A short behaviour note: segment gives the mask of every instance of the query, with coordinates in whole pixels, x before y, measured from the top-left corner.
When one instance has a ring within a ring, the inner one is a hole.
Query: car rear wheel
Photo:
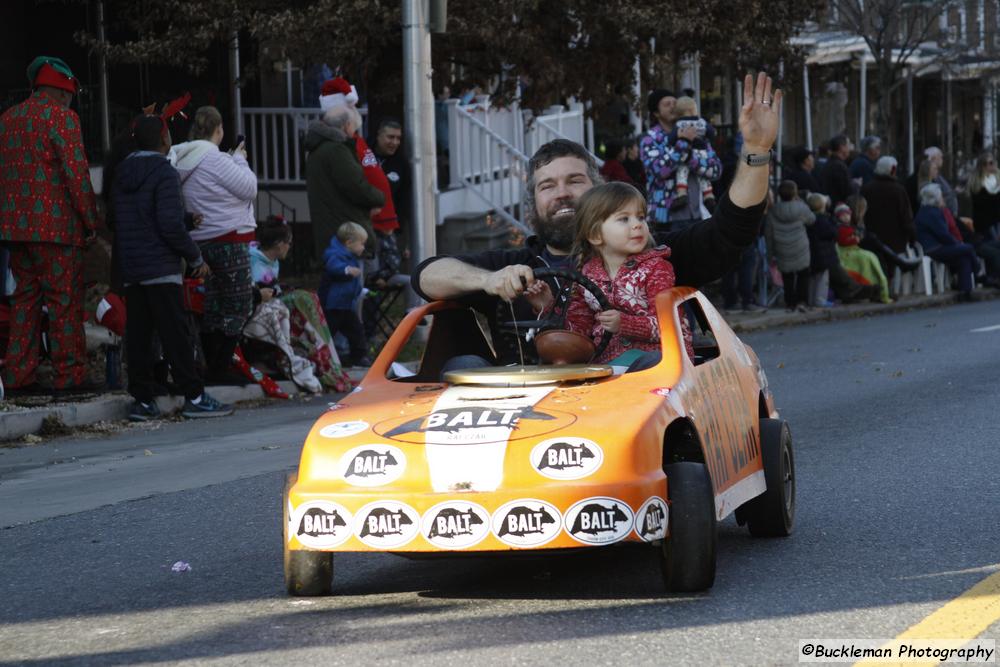
[[[750,533],[756,537],[783,537],[791,534],[794,522],[796,485],[794,470],[794,458],[790,430],[786,422],[778,419],[760,419],[761,452],[766,485],[766,492],[749,501],[743,514],[746,519]]]
[[[333,554],[329,552],[293,550],[289,549],[289,534],[288,490],[295,479],[290,475],[286,485],[282,500],[283,510],[283,548],[284,576],[286,588],[289,595],[298,596],[315,596],[328,595],[332,592],[333,570]]]
[[[709,474],[705,465],[691,462],[680,462],[665,466],[668,485],[669,509],[669,537],[663,541],[661,567],[665,585],[669,592],[689,592],[706,590],[714,584],[716,557],[716,527],[714,494]]]

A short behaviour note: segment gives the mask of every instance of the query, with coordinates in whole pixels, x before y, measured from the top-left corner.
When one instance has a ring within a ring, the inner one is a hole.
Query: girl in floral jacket
[[[659,329],[655,307],[657,293],[674,286],[675,278],[672,265],[669,260],[670,249],[664,246],[652,248],[652,238],[646,222],[646,202],[637,189],[625,183],[613,182],[590,189],[580,200],[576,214],[577,234],[574,253],[578,259],[581,273],[592,280],[604,292],[614,309],[602,311],[595,298],[582,287],[578,287],[569,305],[566,324],[568,329],[588,336],[598,343],[606,330],[613,334],[607,348],[594,363],[607,363],[631,350],[660,351]]]

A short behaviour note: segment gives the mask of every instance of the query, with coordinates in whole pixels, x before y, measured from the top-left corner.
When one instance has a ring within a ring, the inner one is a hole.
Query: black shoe
[[[186,418],[193,419],[221,417],[231,415],[234,410],[232,405],[226,404],[220,402],[206,392],[203,392],[201,396],[196,399],[197,403],[187,398],[181,414]]]
[[[669,208],[671,211],[684,208],[688,206],[688,195],[684,194],[677,197],[673,200]]]
[[[162,415],[155,401],[148,403],[144,403],[135,399],[129,411],[128,420],[136,422],[144,422],[160,418]]]
[[[910,258],[902,257],[898,255],[893,256],[897,258],[896,265],[902,270],[906,272],[914,271],[922,265],[922,260],[919,258]]]
[[[959,303],[972,303],[979,302],[984,300],[984,296],[980,293],[974,292],[961,292],[957,299]]]

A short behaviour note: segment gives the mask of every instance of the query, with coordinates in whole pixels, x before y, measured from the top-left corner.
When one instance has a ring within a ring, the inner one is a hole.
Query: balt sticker
[[[668,525],[668,509],[664,499],[655,496],[649,498],[640,508],[636,515],[635,531],[638,536],[645,541],[650,541],[665,538]]]
[[[380,549],[399,547],[411,541],[420,529],[420,517],[414,509],[401,502],[385,500],[371,503],[362,508],[355,516],[354,534],[366,545]]]
[[[345,481],[355,486],[371,487],[385,485],[398,479],[406,469],[406,457],[402,450],[392,445],[379,445],[373,444],[357,446],[349,450],[341,457],[339,467],[340,474]]]
[[[295,510],[291,523],[295,535],[301,544],[308,547],[321,549],[339,546],[349,538],[351,533],[352,514],[342,506],[336,503],[321,500],[308,502],[301,505]]]
[[[576,540],[588,544],[606,544],[619,541],[631,532],[633,525],[633,514],[631,508],[621,500],[607,497],[595,497],[580,501],[572,506],[566,513],[564,519],[564,526],[567,533]]]
[[[501,541],[511,546],[522,547],[538,546],[549,542],[559,534],[561,527],[561,514],[555,506],[537,499],[521,499],[506,503],[493,513],[492,526],[494,535]]]
[[[541,442],[532,449],[530,456],[532,467],[540,474],[551,479],[562,480],[578,479],[588,476],[602,466],[604,456],[601,447],[591,440],[575,437],[562,437],[549,439]]]
[[[366,421],[347,421],[345,422],[338,422],[325,426],[320,430],[319,435],[326,438],[342,438],[352,436],[367,430],[370,426]]]
[[[458,549],[470,547],[480,542],[490,531],[490,516],[482,506],[472,502],[449,501],[434,506],[424,514],[421,527],[423,535],[432,545],[446,549]]]

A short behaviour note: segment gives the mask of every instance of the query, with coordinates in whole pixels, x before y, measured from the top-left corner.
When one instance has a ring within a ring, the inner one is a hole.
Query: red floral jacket
[[[630,257],[620,268],[613,280],[608,276],[601,257],[593,257],[584,264],[581,272],[597,284],[607,297],[614,309],[621,312],[621,327],[618,333],[614,334],[604,352],[594,363],[605,363],[632,349],[651,351],[660,349],[659,327],[655,307],[655,298],[658,293],[675,285],[674,266],[669,262],[670,248],[660,246]],[[601,310],[594,296],[578,285],[568,308],[566,327],[570,330],[592,337],[596,345],[603,336],[604,330],[595,317]],[[690,337],[685,328],[684,335],[686,344]]]
[[[62,245],[83,246],[86,234],[95,229],[98,221],[96,199],[90,180],[89,166],[84,151],[79,118],[75,112],[59,105],[44,94],[36,92],[25,101],[9,109],[0,116],[0,241],[53,243]]]

